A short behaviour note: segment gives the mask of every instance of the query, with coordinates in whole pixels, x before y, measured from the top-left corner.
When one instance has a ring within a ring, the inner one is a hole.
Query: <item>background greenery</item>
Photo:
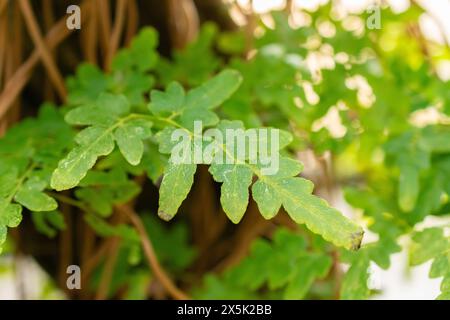
[[[368,285],[371,264],[387,270],[391,255],[400,251],[405,242],[411,267],[432,260],[430,278],[442,278],[440,299],[450,298],[450,243],[448,222],[450,185],[449,81],[439,77],[441,64],[450,59],[448,43],[426,39],[418,22],[424,10],[414,2],[406,11],[394,13],[388,5],[382,5],[380,30],[365,27],[371,12],[346,13],[337,2],[326,3],[311,11],[290,4],[283,10],[260,15],[237,3],[189,1],[157,5],[151,1],[84,2],[82,30],[57,50],[37,54],[46,68],[25,76],[32,81],[20,92],[31,56],[22,64],[14,53],[31,51],[25,28],[37,46],[54,47],[59,29],[50,17],[64,11],[64,2],[42,1],[43,6],[30,7],[26,1],[2,1],[1,22],[22,38],[22,45],[0,47],[4,69],[0,105],[8,131],[0,141],[0,238],[5,256],[20,257],[25,253],[34,256],[69,298],[92,298],[155,299],[174,298],[367,299],[376,293]],[[303,161],[302,177],[315,183],[314,194],[328,201],[331,207],[311,194],[313,184],[297,177],[302,169],[296,161],[288,159],[270,194],[258,193],[258,184],[244,168],[237,168],[232,187],[224,182],[225,168],[214,164],[177,168],[167,164],[169,120],[188,129],[198,116],[214,126],[278,127],[289,136],[282,156]],[[66,291],[66,266],[79,263],[83,276],[82,291]],[[32,35],[28,20],[13,14],[15,10],[27,17],[31,10],[43,30],[50,30],[47,42]],[[346,210],[347,219],[332,207],[341,206],[342,197],[354,210]],[[64,163],[82,159],[72,172]],[[359,249],[360,226],[366,231],[363,246]],[[168,224],[157,217],[158,211],[162,217],[178,215]],[[438,226],[428,227],[430,218],[438,217]],[[279,186],[286,180],[289,197]],[[101,135],[114,129],[114,138]],[[253,197],[247,198],[250,184]]]

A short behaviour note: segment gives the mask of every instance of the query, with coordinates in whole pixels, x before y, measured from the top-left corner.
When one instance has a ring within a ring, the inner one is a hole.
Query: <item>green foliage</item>
[[[411,265],[419,265],[429,260],[433,260],[429,275],[432,278],[442,278],[441,289],[441,294],[437,299],[448,300],[450,296],[450,237],[445,237],[442,228],[430,228],[414,234],[412,238],[414,242],[411,248],[410,255],[410,261]]]
[[[33,214],[32,217],[33,222],[36,228],[40,233],[44,234],[50,238],[55,237],[58,231],[66,229],[66,225],[62,213],[55,211],[49,211],[47,212],[42,212],[38,214]]]
[[[261,172],[261,166],[250,164],[248,160],[239,162],[236,149],[228,150],[226,141],[221,144],[215,142],[215,149],[224,150],[225,156],[229,161],[214,157],[211,162],[203,162],[211,165],[210,171],[216,181],[222,183],[221,196],[221,205],[232,222],[237,223],[243,218],[249,199],[249,189],[253,176],[257,176],[259,180],[253,187],[253,193],[263,215],[267,219],[274,217],[283,205],[294,220],[299,223],[306,223],[310,230],[320,234],[337,245],[352,249],[358,248],[362,238],[362,230],[324,202],[311,195],[313,185],[302,178],[293,178],[300,173],[299,166],[296,162],[288,159],[282,159],[282,167],[276,176],[264,176]],[[210,110],[216,108],[236,90],[240,82],[240,76],[236,71],[225,70],[201,86],[188,92],[186,98],[180,85],[176,83],[170,84],[166,92],[153,91],[151,97],[150,111],[158,116],[164,115],[170,119],[169,125],[160,134],[160,152],[173,152],[170,134],[177,128],[185,129],[191,140],[195,141],[194,121],[202,120],[205,126],[215,126],[225,136],[226,129],[233,129],[245,133],[245,129],[241,122],[218,121],[218,117]],[[191,188],[196,168],[195,164],[180,164],[168,163],[160,189],[160,202],[159,215],[167,221],[174,216]],[[285,147],[291,140],[288,133],[284,133],[285,141],[281,141],[281,148]],[[266,198],[266,194],[273,196],[272,201]],[[190,150],[185,156],[191,155]],[[259,144],[260,140],[253,142]]]
[[[38,214],[44,211],[54,211],[57,207],[57,202],[43,191],[49,188],[49,183],[52,172],[59,158],[66,153],[68,149],[72,147],[73,133],[69,126],[65,124],[62,117],[54,107],[49,105],[43,105],[37,119],[28,119],[12,129],[6,135],[0,142],[0,246],[6,240],[7,228],[17,227],[21,223],[23,207]]]
[[[350,253],[344,252],[343,260],[351,264],[343,281],[341,289],[341,298],[348,300],[361,300],[369,298],[371,291],[368,286],[370,265],[373,262],[383,269],[388,269],[390,265],[390,255],[401,251],[401,247],[396,243],[395,239],[391,239],[387,237],[376,242],[366,245],[358,253]]]
[[[221,60],[215,55],[213,48],[216,35],[218,31],[216,25],[209,23],[203,25],[197,40],[187,45],[187,47],[180,51],[175,51],[172,58],[173,62],[163,58],[162,57],[156,67],[156,71],[162,84],[167,85],[173,81],[178,81],[185,85],[192,86],[199,86],[211,76],[218,68]]]
[[[58,167],[53,174],[51,182],[51,186],[56,190],[66,190],[75,187],[94,165],[99,157],[109,155],[114,149],[114,140],[117,143],[121,152],[130,164],[135,165],[139,163],[142,157],[144,148],[142,140],[148,138],[151,134],[150,130],[152,123],[148,121],[143,121],[138,115],[130,114],[130,106],[128,101],[124,95],[113,95],[104,93],[100,95],[96,102],[92,105],[78,107],[68,112],[65,117],[66,122],[74,125],[89,126],[77,134],[75,141],[79,146],[71,151],[64,159],[59,162]]]
[[[141,188],[134,182],[129,180],[125,171],[124,171],[119,168],[116,168],[110,171],[90,171],[80,183],[80,188],[75,191],[75,194],[77,198],[86,204],[94,211],[102,217],[107,217],[112,214],[113,209],[113,205],[124,203],[139,194]]]
[[[112,64],[112,68],[115,70],[135,70],[139,72],[144,72],[153,69],[157,64],[159,57],[156,51],[156,48],[158,44],[158,34],[153,28],[144,28],[132,41],[130,47],[123,49],[116,55]]]
[[[193,261],[197,254],[196,249],[189,245],[189,233],[188,226],[184,223],[178,223],[168,228],[159,220],[150,215],[144,215],[143,219],[144,225],[154,244],[156,252],[161,263],[166,266],[171,272],[180,273],[186,269]]]
[[[116,205],[129,202],[147,190],[138,182],[146,175],[159,191],[157,213],[164,220],[173,220],[193,187],[198,165],[207,165],[212,178],[220,185],[220,205],[229,220],[237,224],[242,220],[252,198],[264,219],[274,219],[282,210],[298,225],[295,232],[278,227],[268,237],[255,240],[247,257],[219,275],[208,273],[193,294],[199,298],[277,298],[294,299],[335,297],[338,292],[342,299],[368,299],[374,292],[369,286],[371,264],[388,269],[391,255],[402,250],[398,243],[400,237],[411,239],[410,260],[412,267],[432,260],[430,278],[442,278],[440,299],[450,299],[450,263],[448,227],[418,229],[428,216],[447,219],[450,212],[450,133],[448,118],[450,114],[449,83],[439,79],[434,72],[438,61],[449,59],[449,49],[434,43],[429,57],[423,58],[423,44],[405,31],[416,22],[422,11],[415,6],[398,15],[386,8],[382,11],[383,28],[379,30],[353,30],[350,21],[365,17],[352,14],[344,18],[332,14],[332,3],[303,13],[312,23],[294,29],[284,12],[273,12],[271,28],[257,18],[258,36],[251,40],[243,31],[220,33],[213,24],[205,24],[196,40],[169,58],[159,57],[157,31],[145,27],[128,47],[119,51],[107,73],[89,64],[80,65],[74,76],[67,78],[68,103],[60,109],[44,104],[36,118],[27,119],[11,129],[0,141],[0,245],[6,240],[7,228],[18,227],[25,209],[30,211],[36,230],[52,238],[65,227],[63,216],[56,208],[61,202],[80,208],[87,224],[101,237],[120,237],[121,243],[110,291],[111,298],[121,287],[128,286],[126,298],[144,298],[153,277],[142,257],[138,232],[126,222],[116,224],[109,220]],[[197,252],[187,244],[190,238],[181,216],[168,231],[160,221],[144,213],[142,218],[162,264],[178,277],[192,265]],[[304,167],[296,158],[298,153],[309,149],[317,156],[332,154],[330,186],[335,182],[345,190],[345,199],[358,213],[359,221],[353,221],[315,194],[313,183],[305,178],[316,168]],[[279,170],[273,175],[262,174],[266,164],[249,157],[240,158],[236,146],[215,138],[215,134],[224,134],[229,128],[253,143],[264,146],[280,159]],[[420,124],[414,118],[431,107],[440,119]],[[189,143],[186,150],[177,150],[173,134],[179,132]],[[364,225],[378,240],[361,246]],[[251,138],[250,129],[267,129],[268,136]],[[339,260],[349,267],[342,279],[338,277]],[[312,68],[309,60],[315,56],[328,63]],[[335,35],[325,35],[320,25],[330,23]],[[272,133],[279,129],[279,148],[273,149]],[[214,156],[191,161],[208,149]],[[184,163],[175,162],[179,151],[184,151]],[[196,130],[196,121],[203,121],[201,131]]]
[[[325,278],[329,272],[332,264],[331,258],[323,252],[308,251],[307,244],[302,236],[281,228],[274,234],[272,243],[262,239],[258,240],[254,243],[248,256],[237,265],[227,271],[219,277],[209,277],[206,282],[206,287],[199,291],[198,298],[207,299],[215,299],[256,298],[266,298],[270,296],[287,299],[301,299],[305,297],[315,280]]]

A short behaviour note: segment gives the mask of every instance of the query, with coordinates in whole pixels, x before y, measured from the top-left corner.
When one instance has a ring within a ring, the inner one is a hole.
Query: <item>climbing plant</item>
[[[430,278],[443,278],[440,299],[450,298],[450,240],[448,233],[450,170],[449,83],[437,76],[436,69],[440,61],[449,59],[449,47],[428,41],[413,31],[422,12],[416,5],[401,13],[393,13],[388,6],[382,10],[383,28],[371,30],[364,26],[365,16],[353,14],[341,17],[332,14],[333,7],[330,3],[314,11],[303,11],[306,23],[294,26],[284,12],[274,12],[257,21],[257,37],[249,37],[248,30],[221,33],[214,24],[206,23],[195,41],[167,58],[158,53],[158,32],[148,27],[141,30],[128,47],[117,52],[108,73],[91,64],[80,64],[75,74],[67,79],[68,97],[66,105],[43,104],[36,117],[26,118],[9,130],[0,141],[0,246],[23,218],[29,216],[38,232],[50,237],[67,228],[62,207],[74,207],[99,238],[118,238],[117,257],[107,295],[114,298],[126,287],[125,299],[148,298],[148,287],[156,278],[173,298],[320,298],[367,299],[374,293],[368,285],[371,264],[387,269],[392,254],[400,251],[406,237],[412,266],[432,260]],[[183,212],[193,187],[205,168],[218,189],[220,208],[233,225],[241,223],[252,207],[266,220],[275,221],[236,261],[194,272],[199,250],[190,242],[194,232]],[[238,143],[228,144],[227,129],[243,135],[248,143],[267,149],[279,160],[276,173],[268,175],[263,173],[266,164],[247,155],[240,157]],[[326,165],[328,196],[320,196],[311,181],[315,169],[300,161],[307,149],[319,160],[328,159]],[[99,289],[107,263],[99,263],[87,290]],[[176,161],[178,140],[174,138],[178,133],[189,142],[183,153],[183,162]],[[342,214],[337,200],[341,191],[355,214]],[[251,138],[250,130],[266,129],[269,136]],[[447,222],[434,226],[423,224],[431,216]],[[437,114],[434,120],[418,121],[426,111]],[[146,200],[149,193],[157,194],[157,206]],[[212,139],[208,132],[227,137],[227,141]],[[214,150],[211,157],[195,157],[208,151]],[[275,220],[283,215],[290,219]]]

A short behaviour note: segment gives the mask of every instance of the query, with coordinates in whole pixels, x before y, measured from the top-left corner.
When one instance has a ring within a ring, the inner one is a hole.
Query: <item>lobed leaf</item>
[[[164,172],[164,176],[159,191],[159,204],[158,215],[163,219],[167,221],[171,220],[177,212],[179,207],[186,198],[193,184],[195,174],[197,167],[195,164],[175,164],[169,163]]]
[[[72,124],[90,126],[79,132],[75,139],[78,145],[63,159],[59,163],[57,168],[53,173],[51,180],[51,187],[58,191],[65,190],[75,187],[85,177],[87,173],[95,164],[99,157],[109,155],[114,149],[116,141],[121,152],[125,158],[130,164],[135,165],[140,163],[144,150],[143,140],[151,136],[151,129],[152,123],[142,116],[134,114],[129,114],[130,110],[130,106],[126,97],[122,95],[115,95],[107,93],[102,93],[93,105],[82,106],[72,110],[66,115],[66,121]]]

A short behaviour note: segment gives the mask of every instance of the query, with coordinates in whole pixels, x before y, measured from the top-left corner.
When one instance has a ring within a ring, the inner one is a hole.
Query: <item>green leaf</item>
[[[18,192],[14,195],[14,200],[22,205],[31,211],[39,212],[46,211],[52,211],[56,209],[58,205],[54,199],[43,192],[43,191],[47,186],[47,182],[40,177],[36,175],[31,177],[19,188]]]
[[[450,129],[446,126],[431,126],[424,128],[422,134],[420,143],[426,148],[431,151],[437,153],[446,153],[450,152],[450,144],[447,142],[450,141]]]
[[[358,252],[342,251],[341,260],[350,264],[350,268],[346,273],[343,280],[340,293],[342,299],[351,300],[363,300],[368,298],[371,291],[368,286],[369,274],[369,268],[372,262],[374,262],[380,267],[386,270],[390,267],[390,256],[395,253],[400,252],[402,248],[398,245],[396,241],[387,235],[383,234],[378,241],[364,245]]]
[[[417,169],[413,167],[408,165],[400,166],[399,189],[399,205],[401,209],[407,212],[413,210],[416,204],[420,189],[419,182],[419,173]]]
[[[78,146],[69,153],[66,158],[60,161],[57,168],[53,173],[51,181],[51,187],[59,191],[69,189],[75,187],[86,174],[95,164],[99,157],[109,155],[114,149],[114,141],[116,141],[122,154],[129,163],[133,165],[139,164],[144,151],[144,147],[142,140],[149,138],[151,135],[151,130],[152,122],[146,119],[145,115],[133,114],[128,114],[130,110],[130,105],[126,97],[122,95],[115,95],[107,93],[101,94],[93,105],[82,106],[72,110],[66,115],[66,121],[76,125],[86,125],[90,126],[81,131],[75,138]]]
[[[58,205],[56,201],[52,198],[46,194],[40,191],[33,190],[25,188],[23,188],[16,194],[14,199],[19,203],[28,209],[35,212],[52,211],[56,209]]]
[[[319,234],[325,239],[339,246],[354,250],[359,248],[363,235],[363,231],[360,227],[344,216],[338,211],[327,204],[325,200],[319,198],[311,194],[313,189],[313,184],[309,181],[302,178],[278,178],[269,176],[261,179],[253,188],[254,197],[262,213],[268,217],[272,216],[281,203],[292,219],[299,224],[305,224],[312,231]],[[270,199],[264,197],[269,193],[272,195]]]
[[[0,223],[0,254],[1,252],[1,245],[6,241],[7,233],[7,229],[5,225],[1,225]]]
[[[152,278],[151,274],[148,272],[141,272],[137,273],[130,274],[127,278],[127,290],[125,298],[127,300],[147,300],[147,292],[148,288],[151,284]]]
[[[55,211],[48,212],[42,212],[34,214],[31,216],[34,224],[37,230],[41,233],[51,238],[56,236],[58,230],[65,230],[66,226],[62,213]]]
[[[175,80],[193,87],[202,83],[208,79],[217,69],[220,65],[221,61],[215,52],[215,39],[218,29],[214,24],[208,22],[203,24],[195,40],[191,42],[181,50],[175,50],[170,60],[162,58],[159,61],[156,70],[161,81],[165,85]]]
[[[418,142],[420,137],[418,132],[405,132],[404,134],[389,141],[385,147],[388,155],[395,160],[396,164],[400,170],[398,194],[398,202],[399,206],[403,211],[408,212],[412,211],[416,205],[420,192],[420,172],[429,167],[430,163],[430,153],[423,145]]]
[[[263,216],[269,218],[275,215],[282,205],[294,221],[300,224],[305,224],[312,231],[319,234],[329,241],[339,246],[354,250],[359,248],[363,234],[362,229],[335,209],[331,208],[325,201],[311,194],[313,190],[313,184],[309,181],[295,176],[299,174],[302,166],[284,158],[275,174],[271,175],[264,175],[262,162],[251,164],[249,158],[240,159],[238,149],[239,143],[235,141],[240,138],[245,140],[246,134],[241,121],[221,121],[216,129],[221,132],[225,140],[220,139],[210,142],[216,149],[222,152],[226,158],[214,156],[211,165],[210,171],[216,181],[222,182],[221,195],[221,204],[231,221],[238,223],[245,212],[248,202],[248,189],[255,174],[260,180],[254,184],[253,191],[254,197]],[[171,178],[164,176],[160,192],[165,192],[160,199],[160,213],[168,219],[172,218],[181,203],[186,197],[192,185],[192,177],[195,171],[192,165],[185,164],[193,161],[193,150],[192,143],[196,141],[193,137],[195,133],[184,127],[186,134],[189,149],[183,152],[184,157],[192,157],[180,162],[184,165],[169,165],[167,172],[171,174]],[[172,156],[178,156],[171,140],[174,128],[166,128],[159,137],[161,152],[172,152]],[[174,192],[176,196],[175,201],[169,202],[170,184],[178,186]],[[249,141],[257,145],[261,142],[268,145],[267,137],[260,142],[257,135],[256,141]],[[281,148],[285,146],[290,140],[285,138],[280,142]],[[230,129],[235,131],[235,136],[225,134]],[[183,182],[175,182],[181,177],[187,180]],[[273,154],[272,157],[280,158],[280,154]],[[244,145],[247,152],[250,145]],[[234,139],[230,144],[229,138]],[[209,163],[203,159],[205,165]],[[278,149],[272,152],[279,153]]]
[[[101,71],[97,66],[87,63],[83,63],[77,68],[76,75],[68,78],[67,83],[68,91],[68,102],[73,105],[77,105],[89,103],[95,101],[100,93],[106,91],[110,86],[110,78]]]
[[[180,84],[176,83],[170,83],[165,93],[154,89],[151,93],[152,102],[147,106],[151,112],[156,115],[169,115],[168,122],[172,123],[174,122],[189,130],[194,130],[194,121],[201,121],[204,128],[205,127],[216,125],[220,120],[215,113],[209,110],[216,108],[221,104],[235,92],[241,83],[241,76],[236,70],[224,70],[200,86],[189,91],[186,96]]]
[[[255,174],[259,179],[253,186],[252,191],[261,213],[266,218],[271,218],[276,215],[282,205],[294,221],[301,224],[305,224],[312,231],[319,234],[334,244],[355,250],[359,248],[363,234],[362,229],[339,212],[331,207],[323,200],[312,195],[313,185],[310,181],[296,177],[300,172],[302,168],[301,164],[282,157],[278,164],[278,169],[276,173],[271,175],[264,175],[262,170],[264,166],[260,163],[252,165],[247,158],[245,163],[240,165],[237,155],[237,143],[234,144],[234,149],[228,150],[229,141],[223,141],[225,145],[220,147],[226,152],[226,157],[231,158],[233,165],[225,164],[223,162],[217,163],[217,157],[212,161],[211,170],[216,181],[223,182],[221,196],[221,202],[227,214],[233,222],[239,221],[244,213],[248,202],[248,188]],[[222,121],[218,127],[223,133],[228,129],[242,129],[242,123],[236,122]],[[280,147],[284,147],[291,140],[284,138],[285,142],[281,141]],[[280,158],[280,154],[273,154],[272,157]],[[266,140],[262,139],[263,144],[270,145]],[[254,143],[260,143],[259,138]]]
[[[133,181],[129,179],[126,172],[121,167],[116,167],[110,171],[90,171],[80,183],[80,188],[75,191],[76,197],[87,204],[91,208],[102,217],[107,217],[111,215],[115,204],[123,204],[135,197],[141,191],[139,186]]]
[[[450,291],[446,291],[448,292],[445,292],[441,294],[437,297],[437,300],[450,300]]]
[[[182,221],[170,225],[165,223],[151,214],[143,214],[142,218],[144,225],[154,244],[155,250],[160,262],[168,267],[170,271],[177,272],[184,270],[192,263],[196,255],[196,248],[190,245],[190,231],[187,224]]]
[[[138,165],[142,158],[144,151],[144,143],[141,141],[148,138],[151,136],[151,122],[138,119],[129,122],[120,127],[115,130],[114,135],[115,139],[122,154],[128,162],[132,165]]]
[[[45,211],[54,210],[57,206],[56,201],[44,192],[48,185],[52,171],[56,165],[57,161],[72,147],[73,133],[69,126],[64,122],[62,114],[53,105],[45,104],[40,108],[37,118],[30,118],[23,121],[10,130],[0,141],[0,246],[6,237],[7,227],[13,228],[18,226],[22,219],[22,205],[32,211]]]
[[[286,299],[301,299],[305,297],[316,280],[325,278],[329,272],[332,262],[330,257],[321,253],[308,251],[304,238],[300,235],[283,228],[278,228],[273,235],[272,242],[262,239],[257,239],[252,245],[249,255],[237,265],[226,271],[224,275],[214,279],[214,287],[221,287],[220,293],[214,298],[221,299],[230,299],[238,292],[242,292],[249,298],[267,286],[271,290],[277,290],[282,289],[282,297]],[[207,292],[213,289],[208,288]],[[208,282],[207,286],[212,285]]]
[[[139,32],[138,36],[134,38],[131,44],[131,57],[137,67],[139,71],[147,71],[153,68],[156,64],[158,60],[158,56],[155,49],[158,44],[158,35],[156,31],[152,28],[146,27]]]
[[[14,204],[9,204],[2,201],[1,203],[0,201],[0,225],[6,226],[12,228],[17,227],[20,223],[22,219],[22,208],[20,205]]]
[[[261,180],[259,180],[252,186],[253,197],[258,204],[261,213],[265,219],[270,219],[274,217],[279,211],[283,203],[282,199],[278,197],[273,188]],[[286,158],[284,157],[280,159],[280,166],[279,171],[276,176],[281,179],[296,176],[302,171],[303,167],[299,162],[292,159]]]
[[[410,259],[411,265],[419,265],[425,262],[438,256],[445,251],[450,249],[450,241],[444,237],[443,230],[440,228],[429,228],[417,233],[411,238],[415,241],[414,242],[411,248],[410,255]]]
[[[159,204],[158,215],[163,219],[167,221],[171,220],[177,212],[179,207],[186,198],[192,186],[197,166],[194,164],[177,164],[169,163],[164,172],[164,176],[160,187],[159,196]]]
[[[332,261],[330,257],[321,255],[310,255],[300,258],[297,262],[299,266],[297,271],[289,283],[284,294],[284,298],[292,300],[295,299],[300,299],[304,298],[308,291],[311,286],[316,279],[323,279],[328,273],[332,264]]]
[[[364,247],[363,250],[367,251],[369,256],[372,261],[376,263],[379,267],[385,270],[389,269],[390,263],[390,256],[395,253],[401,252],[402,248],[397,243],[394,239],[390,239],[388,235],[384,235],[378,242],[369,244]]]
[[[232,70],[224,70],[210,80],[199,87],[189,91],[186,97],[185,108],[207,109],[213,109],[219,106],[235,92],[242,82],[242,77],[239,72]]]
[[[91,105],[86,105],[78,107],[68,112],[65,117],[66,122],[73,125],[103,125],[107,126],[112,124],[116,121],[118,117],[122,116],[129,112],[130,108],[129,103],[125,96],[121,95],[115,95],[107,93],[101,93],[95,103]]]
[[[235,32],[225,32],[221,33],[217,42],[218,48],[223,52],[229,54],[241,54],[245,51],[246,43],[246,37],[244,31],[239,31]]]
[[[217,116],[207,109],[215,108],[232,94],[240,84],[240,75],[234,70],[225,70],[201,86],[188,92],[185,102],[183,92],[179,84],[171,84],[165,93],[156,91],[152,91],[152,98],[156,100],[149,105],[150,111],[156,114],[160,112],[176,112],[179,117],[172,121],[180,121],[177,125],[185,129],[188,138],[192,141],[193,132],[189,131],[193,129],[194,121],[203,121],[203,126],[214,125],[218,120]],[[171,163],[166,167],[160,189],[159,209],[158,213],[164,220],[169,220],[173,217],[191,189],[196,168],[192,161],[181,161],[181,164]],[[244,195],[238,195],[241,201],[234,203],[238,194],[232,189],[238,185],[237,176],[229,177],[236,181],[224,185],[227,190],[222,199],[232,220],[236,222],[242,217],[248,202],[248,187],[251,181],[251,175],[247,174],[246,180],[250,179],[246,188],[241,187],[239,191],[244,191]],[[167,126],[158,136],[161,152],[170,153],[174,152],[173,147],[172,134],[176,128]],[[184,156],[192,156],[191,151],[187,151]],[[224,182],[228,176],[222,176]]]
[[[151,100],[150,109],[154,114],[169,113],[173,113],[182,109],[184,105],[185,93],[183,88],[178,82],[173,82],[168,85],[166,92],[164,92],[153,90],[151,93]]]
[[[58,167],[54,172],[51,179],[51,187],[57,191],[70,189],[76,186],[85,176],[88,170],[92,168],[100,156],[104,156],[110,154],[114,148],[114,141],[110,128],[100,127],[90,127],[80,132],[76,139],[79,145],[67,155],[67,157],[59,162]]]
[[[300,173],[301,165],[287,159],[282,159],[280,167],[275,175],[262,175],[261,165],[257,166],[248,163],[239,164],[236,155],[237,143],[233,150],[227,150],[230,141],[225,141],[221,148],[226,151],[226,157],[232,158],[232,164],[224,164],[222,159],[214,159],[210,170],[215,180],[223,183],[221,191],[221,202],[225,212],[233,222],[238,223],[245,212],[248,202],[248,188],[251,184],[253,175],[257,175],[259,179],[252,187],[253,195],[263,216],[269,219],[276,215],[282,205],[294,221],[301,224],[305,223],[310,230],[321,235],[327,240],[339,246],[343,246],[349,249],[358,249],[363,235],[362,229],[345,217],[338,211],[328,206],[326,202],[312,195],[313,186],[311,182],[301,178],[293,177]],[[228,129],[242,129],[242,123],[236,122],[222,121],[218,126],[223,133]],[[261,141],[252,141],[256,144]]]
[[[11,167],[10,170],[6,170],[5,166],[5,170],[1,170],[0,173],[0,197],[8,197],[11,192],[12,191],[13,191],[17,183],[18,177],[18,168],[16,167]]]
[[[429,273],[430,278],[437,278],[446,276],[447,274],[450,275],[450,252],[446,252],[436,257],[433,262],[430,271],[430,275]]]
[[[130,47],[120,50],[118,54],[114,58],[112,64],[112,69],[115,71],[123,71],[131,69],[134,69],[141,73],[146,72],[154,68],[158,61],[159,56],[156,50],[158,43],[158,34],[152,27],[144,27],[132,41]]]
[[[415,233],[412,238],[414,242],[411,247],[410,254],[410,263],[412,266],[421,264],[429,260],[434,260],[429,273],[430,278],[444,277],[441,284],[441,294],[436,298],[440,300],[448,300],[450,293],[450,238],[444,236],[444,229],[435,227],[426,229],[420,232]]]
[[[147,173],[148,176],[155,185],[160,177],[164,174],[164,169],[167,164],[168,159],[167,159],[166,155],[159,153],[157,146],[154,144],[149,144],[147,150],[147,151],[144,155],[143,162],[142,160],[142,165]]]
[[[360,254],[353,261],[343,280],[341,290],[341,299],[346,300],[364,300],[368,298],[370,293],[368,286],[369,274],[368,270],[370,265],[370,260],[366,254]]]
[[[236,224],[240,222],[246,210],[249,200],[249,187],[252,182],[253,172],[247,166],[241,165],[230,165],[224,164],[220,165],[212,164],[210,169],[215,181],[223,183],[221,189],[221,196],[220,201],[225,212],[231,221]]]

